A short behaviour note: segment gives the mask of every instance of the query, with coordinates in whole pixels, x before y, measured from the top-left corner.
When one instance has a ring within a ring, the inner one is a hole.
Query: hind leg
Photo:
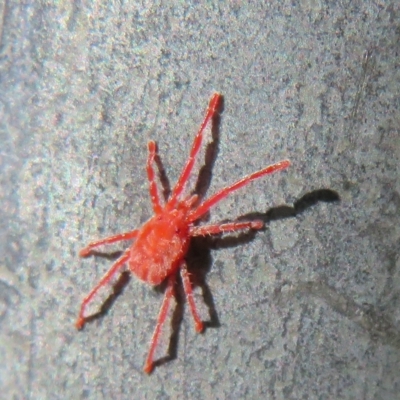
[[[145,363],[144,370],[147,374],[151,373],[154,367],[154,363],[153,361],[154,355],[159,339],[162,327],[164,325],[170,305],[170,301],[174,294],[175,275],[169,276],[167,287],[158,317],[156,325],[150,344],[150,349]]]
[[[85,321],[85,310],[88,304],[93,298],[100,288],[104,286],[112,279],[115,274],[126,262],[129,258],[130,252],[129,248],[114,264],[106,274],[102,278],[99,282],[84,299],[81,306],[78,318],[75,324],[76,328],[79,329],[83,328]]]

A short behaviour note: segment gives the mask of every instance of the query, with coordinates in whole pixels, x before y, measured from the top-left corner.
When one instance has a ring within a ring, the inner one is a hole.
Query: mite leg
[[[134,239],[137,235],[138,234],[138,230],[133,230],[133,231],[122,233],[96,241],[92,242],[87,246],[79,252],[80,257],[85,257],[89,256],[92,250],[97,247],[102,245],[114,243],[119,241],[128,240]]]
[[[84,317],[86,307],[101,287],[107,284],[112,278],[115,274],[125,263],[129,258],[130,252],[129,254],[130,249],[128,249],[114,264],[109,270],[102,278],[99,282],[84,299],[81,306],[78,318],[75,324],[76,328],[79,329],[83,328],[85,321],[85,315]]]
[[[185,262],[184,262],[181,268],[181,275],[184,289],[189,306],[194,320],[195,326],[196,331],[200,333],[204,330],[204,325],[200,318],[194,301],[193,294],[192,286],[190,280],[189,274],[187,270],[187,266]]]
[[[225,223],[221,224],[201,226],[195,226],[190,229],[190,236],[201,236],[217,234],[225,232],[231,232],[239,230],[250,229],[262,229],[264,225],[263,221],[259,220],[253,220],[255,221],[237,222]]]
[[[260,178],[265,175],[271,174],[277,171],[287,168],[290,164],[289,160],[284,160],[269,166],[261,170],[247,176],[238,181],[231,185],[223,189],[203,202],[199,207],[190,213],[188,217],[188,222],[192,222],[198,219],[208,211],[212,207],[217,203],[227,197],[231,193],[248,184],[254,180]]]
[[[209,104],[205,117],[202,123],[198,132],[195,137],[188,159],[176,184],[173,190],[169,205],[173,208],[177,201],[178,196],[182,193],[185,184],[189,178],[189,177],[194,165],[196,157],[200,149],[202,141],[204,131],[208,123],[216,111],[217,111],[221,101],[222,97],[219,93],[215,93],[211,98]]]
[[[173,296],[174,292],[175,279],[175,275],[171,275],[168,279],[168,284],[165,293],[162,305],[158,317],[157,322],[150,344],[150,349],[145,363],[144,370],[147,373],[151,373],[153,369],[154,365],[153,363],[154,353],[158,343],[161,330],[166,318],[170,304],[170,301]]]
[[[155,174],[153,166],[156,154],[157,149],[155,141],[149,141],[148,145],[149,155],[148,153],[147,165],[146,170],[147,168],[147,173],[149,184],[150,184],[149,189],[154,212],[158,215],[162,210],[160,202],[159,194],[155,178]]]

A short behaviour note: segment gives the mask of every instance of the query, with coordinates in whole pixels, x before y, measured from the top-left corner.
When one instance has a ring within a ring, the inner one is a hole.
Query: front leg
[[[263,221],[259,220],[253,220],[255,221],[237,222],[226,223],[211,225],[199,226],[195,226],[190,228],[190,236],[199,236],[212,235],[227,232],[231,232],[239,230],[249,229],[253,229],[257,230],[262,229],[264,225]]]

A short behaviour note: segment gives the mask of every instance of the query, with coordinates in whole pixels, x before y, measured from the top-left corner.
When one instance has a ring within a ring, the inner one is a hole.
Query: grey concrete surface
[[[400,390],[400,180],[399,175],[400,133],[400,10],[398,1],[263,1],[247,2],[25,1],[5,0],[0,7],[0,180],[0,398],[11,399],[398,399]],[[177,179],[212,92],[223,92],[225,104],[218,131],[200,162],[207,165],[198,187],[211,193],[250,172],[286,157],[292,161],[291,169],[263,179],[232,196],[211,211],[210,222],[254,216],[265,219],[268,228],[256,234],[195,242],[189,258],[199,309],[209,328],[197,335],[180,290],[155,357],[161,361],[151,376],[141,372],[163,293],[123,274],[117,287],[104,289],[89,310],[93,313],[104,310],[79,332],[73,327],[81,301],[127,243],[101,250],[108,256],[78,259],[79,248],[94,239],[139,227],[152,213],[145,174],[146,144],[150,137],[158,142],[162,161],[171,185]]]

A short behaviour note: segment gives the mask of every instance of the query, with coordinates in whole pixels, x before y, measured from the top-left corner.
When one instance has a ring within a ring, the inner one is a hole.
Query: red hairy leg
[[[119,241],[128,240],[134,239],[137,235],[138,234],[138,230],[134,230],[132,231],[119,234],[92,242],[79,252],[80,257],[86,257],[90,254],[93,249],[99,246],[107,244],[111,244]]]
[[[146,373],[150,373],[153,369],[154,365],[153,363],[154,353],[158,343],[161,330],[166,318],[170,304],[170,301],[174,293],[175,278],[175,274],[169,276],[168,282],[163,301],[158,317],[157,322],[150,344],[150,349],[145,363],[144,370]]]
[[[153,166],[157,150],[155,141],[148,141],[148,150],[149,152],[147,162],[147,168],[146,166],[148,179],[150,185],[149,190],[152,203],[155,214],[161,213],[162,209],[160,204],[160,200],[157,185],[155,179],[155,174]]]
[[[191,227],[190,232],[190,236],[199,236],[212,235],[221,233],[226,232],[231,232],[239,230],[250,229],[262,229],[264,225],[263,221],[259,220],[253,220],[255,221],[235,222],[220,224]]]
[[[75,325],[76,325],[77,329],[81,329],[85,323],[85,315],[84,317],[86,307],[91,300],[101,287],[105,285],[111,280],[114,275],[123,265],[129,259],[130,255],[130,248],[124,252],[124,253],[113,265],[102,278],[99,282],[84,299],[82,303],[78,318]]]
[[[198,132],[195,137],[188,159],[176,184],[173,190],[171,198],[168,203],[172,209],[175,205],[178,197],[182,192],[185,184],[189,178],[190,175],[193,168],[196,157],[200,149],[202,141],[205,128],[209,121],[217,110],[223,95],[216,93],[211,97],[209,104],[205,117],[203,121]]]
[[[248,184],[254,180],[259,178],[265,175],[271,174],[277,171],[287,168],[290,164],[289,160],[284,160],[269,166],[261,170],[247,176],[238,181],[231,185],[223,189],[200,204],[198,208],[191,212],[188,216],[188,222],[192,222],[198,219],[208,211],[212,207],[217,203],[227,197],[231,193]]]
[[[187,270],[187,266],[184,261],[181,267],[181,276],[184,289],[186,296],[195,324],[195,328],[197,332],[202,332],[204,328],[204,325],[198,313],[194,300],[192,286],[190,280],[189,274]]]

